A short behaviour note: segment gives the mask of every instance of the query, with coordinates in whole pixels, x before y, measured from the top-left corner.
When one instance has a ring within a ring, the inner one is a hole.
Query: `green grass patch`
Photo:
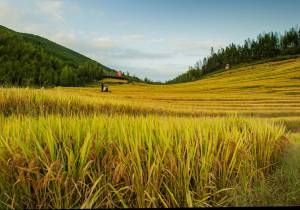
[[[300,206],[300,179],[299,181],[300,173],[300,133],[294,133],[289,135],[289,139],[291,139],[291,143],[285,148],[284,153],[283,159],[279,162],[277,168],[273,174],[269,175],[267,179],[261,179],[256,181],[252,190],[246,194],[241,193],[241,199],[233,205],[242,206]]]

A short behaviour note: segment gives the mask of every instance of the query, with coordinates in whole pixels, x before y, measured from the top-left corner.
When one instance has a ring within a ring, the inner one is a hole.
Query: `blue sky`
[[[134,74],[142,78],[147,77],[154,80],[166,81],[186,71],[188,67],[209,54],[211,46],[217,49],[225,46],[232,42],[239,43],[248,38],[255,38],[259,33],[273,31],[281,32],[300,23],[300,1],[296,0],[238,0],[129,0],[0,0],[0,24],[17,31],[37,34],[68,47],[92,58],[110,67]]]

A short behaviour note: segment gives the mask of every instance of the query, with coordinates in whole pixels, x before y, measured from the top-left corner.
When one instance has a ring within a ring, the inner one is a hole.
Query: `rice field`
[[[300,58],[236,68],[210,75],[198,81],[184,84],[166,85],[126,84],[110,86],[110,93],[101,93],[97,87],[65,88],[59,87],[48,89],[0,88],[0,208],[14,209],[25,208],[93,208],[152,207],[191,207],[244,206],[255,205],[251,200],[250,195],[255,195],[256,183],[260,184],[274,175],[285,159],[287,149],[294,143],[290,140],[291,133],[300,133]],[[294,201],[298,199],[299,191]]]

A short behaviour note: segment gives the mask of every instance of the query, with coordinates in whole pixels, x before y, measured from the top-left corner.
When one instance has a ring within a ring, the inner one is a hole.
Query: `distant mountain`
[[[16,32],[12,30],[0,25],[0,85],[15,86],[55,86],[59,85],[64,86],[78,86],[97,81],[108,75],[114,75],[116,71],[106,66],[74,51],[42,37],[36,35]],[[134,80],[139,78],[129,77]]]

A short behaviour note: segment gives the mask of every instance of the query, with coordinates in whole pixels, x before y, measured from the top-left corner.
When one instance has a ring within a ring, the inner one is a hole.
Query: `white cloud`
[[[59,21],[63,21],[64,19],[62,13],[63,15],[63,1],[59,0],[38,0],[34,3],[36,3],[36,6],[39,11],[44,14],[51,18],[52,20]]]
[[[22,19],[25,15],[25,11],[20,8],[16,7],[13,5],[9,3],[5,2],[0,2],[0,16],[1,22],[0,24],[6,24],[10,25],[11,24],[15,25],[16,22],[22,20]]]
[[[51,35],[50,34],[50,38],[54,41],[67,46],[72,47],[76,47],[74,46],[78,45],[79,40],[77,36],[74,32],[69,32],[67,33],[63,31],[59,31],[55,33]]]
[[[103,56],[109,57],[117,60],[121,59],[122,60],[138,61],[143,60],[152,60],[150,61],[157,60],[161,60],[167,58],[169,58],[173,56],[172,53],[154,52],[150,52],[146,50],[138,50],[140,49],[121,47],[122,46],[114,48],[107,49],[104,51],[99,50],[98,52]]]
[[[135,75],[142,79],[146,77],[152,79],[150,80],[159,81],[165,81],[175,77],[181,73],[182,73],[187,69],[187,65],[181,64],[176,64],[172,60],[157,62],[152,61],[154,62],[147,61],[149,62],[120,62],[116,63],[116,62],[112,64],[112,68],[119,69],[125,72],[128,71],[131,75]]]
[[[47,35],[56,28],[51,28],[51,23],[53,20],[56,25],[58,21],[64,21],[63,14],[64,10],[63,6],[63,2],[58,0],[37,0],[29,1],[25,3],[11,0],[7,1],[0,0],[0,24],[8,27],[12,29],[17,31],[30,33],[34,33],[42,35]]]
[[[218,41],[210,42],[212,41],[202,41],[194,40],[180,39],[182,40],[176,39],[169,39],[168,41],[170,45],[172,45],[174,51],[176,51],[181,54],[193,56],[195,55],[199,55],[200,53],[204,51],[208,51],[213,47],[214,49],[218,49],[226,45],[225,44],[224,42]]]
[[[122,42],[125,43],[129,43],[133,44],[135,43],[152,44],[165,42],[165,38],[160,38],[152,37],[150,38],[140,34],[130,34],[128,35],[122,36],[118,39]]]
[[[115,48],[117,45],[116,41],[111,38],[112,37],[106,36],[102,36],[104,37],[96,37],[91,39],[91,43],[89,44],[92,48],[101,49],[106,49]]]

